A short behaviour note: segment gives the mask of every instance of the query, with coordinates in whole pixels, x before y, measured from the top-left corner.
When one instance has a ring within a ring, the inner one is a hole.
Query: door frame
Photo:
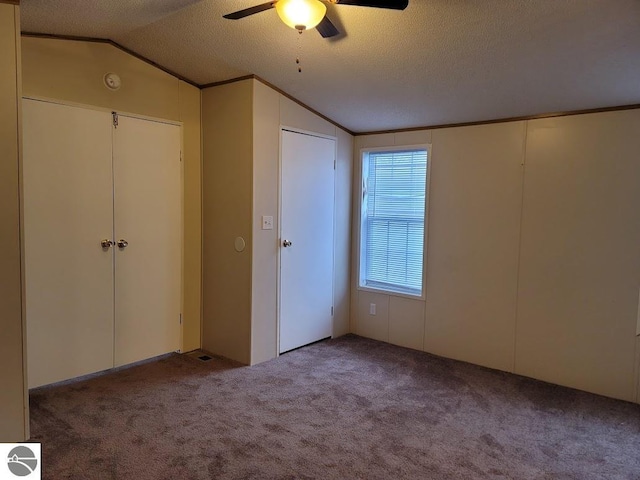
[[[180,259],[181,265],[180,269],[181,273],[180,284],[180,311],[181,319],[179,331],[180,338],[179,342],[180,346],[178,353],[181,353],[184,349],[184,320],[182,317],[184,310],[184,219],[184,162],[183,158],[184,146],[184,122],[127,112],[99,106],[35,95],[22,95],[20,102],[25,99],[54,104],[96,111],[111,113],[117,113],[118,116],[133,118],[178,126],[180,129],[180,147],[181,151],[180,172],[180,211],[181,215],[180,222],[181,233],[180,240]],[[21,208],[20,217],[21,235],[24,235],[23,227],[24,219],[24,213]],[[26,304],[26,285],[22,281],[22,286],[23,304]],[[25,259],[24,247],[21,251],[21,261],[23,266]],[[20,202],[24,203],[22,188],[20,191]],[[27,341],[25,334],[25,344]]]
[[[333,245],[332,254],[332,305],[334,309],[334,313],[331,319],[331,339],[334,335],[335,293],[335,267],[336,233],[336,184],[335,180],[337,168],[338,140],[336,136],[324,134],[320,133],[280,124],[279,129],[279,143],[278,147],[279,151],[278,162],[278,230],[277,261],[276,300],[276,357],[280,357],[281,307],[281,279],[282,231],[282,190],[283,180],[282,143],[283,132],[285,131],[334,141],[334,174],[333,197],[333,237],[332,241]]]

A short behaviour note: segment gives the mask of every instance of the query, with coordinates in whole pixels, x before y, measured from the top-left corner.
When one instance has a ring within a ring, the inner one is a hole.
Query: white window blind
[[[427,164],[427,150],[411,150],[409,151],[386,151],[365,153],[363,160],[363,195],[360,264],[360,286],[413,295],[422,296],[422,287],[426,188]]]

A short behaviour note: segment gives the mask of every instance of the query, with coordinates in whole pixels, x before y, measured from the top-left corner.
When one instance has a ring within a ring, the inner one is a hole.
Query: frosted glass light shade
[[[275,6],[277,12],[282,21],[290,27],[301,31],[307,29],[313,28],[319,24],[326,14],[326,7],[320,0],[278,0]]]

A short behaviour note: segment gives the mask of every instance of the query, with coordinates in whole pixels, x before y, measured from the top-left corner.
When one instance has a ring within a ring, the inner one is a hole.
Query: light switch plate
[[[272,230],[273,228],[273,216],[262,216],[262,230]]]

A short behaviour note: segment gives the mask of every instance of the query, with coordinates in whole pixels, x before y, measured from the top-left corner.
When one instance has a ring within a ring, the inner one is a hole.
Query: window
[[[417,296],[423,296],[423,264],[426,198],[427,192],[427,161],[428,151],[426,147],[388,150],[364,151],[362,157],[362,171],[363,185],[361,213],[360,264],[360,287]]]

